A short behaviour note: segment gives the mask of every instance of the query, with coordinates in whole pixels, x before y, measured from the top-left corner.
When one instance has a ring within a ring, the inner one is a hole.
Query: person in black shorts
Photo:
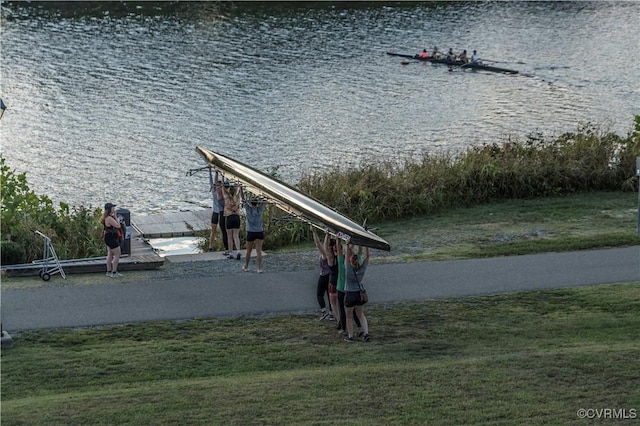
[[[225,205],[224,206],[224,219],[227,232],[228,248],[229,253],[228,256],[229,259],[241,259],[239,231],[240,231],[240,221],[239,210],[241,202],[241,195],[242,190],[239,185],[231,185],[230,181],[225,181],[224,186],[222,189]],[[234,256],[232,252],[233,250],[234,242],[236,249],[236,255]]]
[[[106,203],[100,221],[103,226],[104,240],[107,247],[106,268],[106,276],[112,278],[123,276],[118,271],[119,260],[121,255],[120,238],[123,234],[123,230],[121,225],[117,218],[115,209],[116,205],[111,203]]]
[[[246,249],[245,264],[242,269],[243,271],[248,272],[252,251],[255,245],[256,255],[257,273],[262,273],[262,247],[264,236],[263,215],[266,205],[262,202],[256,199],[251,199],[248,203],[244,201],[246,217],[247,245]]]
[[[339,315],[340,311],[338,305],[338,292],[337,287],[339,270],[337,261],[339,242],[332,238],[325,238],[325,252],[330,270],[330,274],[328,288],[329,301],[331,309],[331,316]],[[341,324],[338,324],[338,329],[340,329]]]
[[[327,259],[327,255],[325,250],[326,242],[329,238],[329,234],[325,234],[325,244],[321,244],[315,228],[311,227],[312,232],[315,244],[319,251],[318,265],[319,267],[319,275],[316,290],[317,301],[321,310],[320,321],[327,319],[330,321],[336,320],[331,311],[331,304],[329,304],[329,310],[327,310],[327,305],[325,299],[325,295],[328,291],[331,270]]]
[[[228,255],[228,243],[224,217],[224,200],[222,192],[222,186],[219,180],[219,175],[216,170],[214,179],[211,169],[209,169],[210,186],[210,190],[212,193],[212,206],[211,229],[209,243],[209,251],[211,252],[215,251],[217,231],[219,227],[222,234],[222,240],[226,255]]]
[[[353,333],[354,327],[353,314],[355,313],[360,321],[361,326],[364,334],[363,339],[369,342],[368,325],[367,319],[364,314],[364,305],[366,302],[362,299],[361,286],[369,261],[370,256],[369,247],[366,248],[366,253],[363,260],[361,255],[362,251],[362,247],[359,248],[358,253],[354,253],[352,244],[348,244],[345,259],[346,282],[345,287],[345,304],[347,327],[348,335],[343,339],[347,342],[353,342]]]

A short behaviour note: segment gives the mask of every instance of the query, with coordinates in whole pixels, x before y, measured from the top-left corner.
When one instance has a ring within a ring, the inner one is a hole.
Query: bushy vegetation
[[[594,125],[586,124],[573,133],[566,133],[551,140],[540,134],[529,135],[524,142],[511,138],[505,142],[471,147],[460,153],[439,155],[425,154],[419,159],[400,162],[392,160],[365,164],[357,168],[343,169],[336,167],[327,173],[302,175],[297,187],[359,223],[409,218],[457,207],[468,207],[500,200],[556,196],[588,191],[637,191],[637,180],[635,176],[635,158],[640,155],[640,116],[635,116],[635,130],[624,138],[612,133],[599,131]],[[281,220],[283,213],[274,206],[265,211],[265,248],[279,248],[311,239],[308,226],[296,221]],[[208,247],[208,233],[200,235],[202,249]],[[244,236],[244,223],[240,234]]]
[[[51,238],[59,259],[80,258],[103,254],[102,231],[98,221],[101,212],[99,208],[95,209],[88,207],[71,207],[65,203],[61,203],[56,207],[48,196],[35,194],[28,186],[26,172],[17,174],[6,165],[4,157],[0,155],[1,186],[2,190],[1,203],[1,240],[2,264],[26,263],[43,257],[44,239],[35,233],[36,230]]]
[[[501,143],[473,146],[460,153],[426,154],[416,160],[375,162],[348,169],[335,168],[326,174],[304,174],[297,186],[303,191],[343,213],[357,222],[372,222],[414,217],[456,207],[467,207],[499,200],[555,196],[587,191],[636,191],[635,158],[640,156],[640,116],[635,116],[635,130],[625,137],[602,131],[591,125],[584,125],[576,132],[549,139],[539,134],[529,136],[523,141],[511,138]],[[97,221],[101,210],[84,207],[72,207],[62,202],[57,209],[48,197],[34,194],[28,187],[25,173],[15,175],[0,156],[2,171],[2,264],[26,262],[42,257],[43,240],[32,231],[37,229],[51,238],[61,259],[101,255],[103,251],[102,234]],[[309,226],[294,220],[287,220],[279,209],[270,205],[265,213],[265,247],[275,249],[310,240]],[[201,235],[201,247],[207,249],[209,236],[207,231]],[[241,235],[245,235],[242,223]]]
[[[602,133],[592,125],[585,125],[575,133],[567,133],[549,141],[541,135],[531,135],[524,141],[510,139],[500,144],[473,146],[461,153],[438,155],[424,154],[421,159],[402,162],[390,161],[366,164],[358,168],[344,169],[337,167],[327,174],[303,175],[299,185],[301,189],[358,221],[377,221],[416,216],[454,207],[472,206],[497,200],[555,196],[585,191],[606,190],[636,190],[635,157],[640,156],[640,116],[635,116],[635,131],[624,138],[611,133]]]

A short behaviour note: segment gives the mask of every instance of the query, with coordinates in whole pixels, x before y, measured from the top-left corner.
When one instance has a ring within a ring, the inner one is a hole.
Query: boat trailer
[[[49,281],[52,274],[60,273],[63,279],[67,279],[56,253],[50,238],[36,230],[34,232],[44,238],[43,259],[33,261],[34,264],[42,264],[42,268],[39,272],[39,275],[43,281]]]

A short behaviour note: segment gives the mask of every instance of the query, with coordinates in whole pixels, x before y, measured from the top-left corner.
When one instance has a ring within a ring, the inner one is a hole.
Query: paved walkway
[[[256,274],[252,273],[215,278],[181,279],[154,282],[50,287],[2,291],[2,306],[1,317],[3,328],[11,333],[22,330],[67,327],[81,327],[145,321],[187,319],[201,317],[223,317],[300,312],[311,312],[318,309],[315,297],[316,271]],[[372,305],[403,301],[490,294],[514,291],[583,286],[610,283],[640,281],[640,246],[616,249],[464,260],[371,265],[364,279]]]

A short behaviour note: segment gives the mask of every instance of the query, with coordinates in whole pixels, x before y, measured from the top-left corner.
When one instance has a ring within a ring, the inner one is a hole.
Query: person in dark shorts
[[[118,271],[119,260],[121,255],[120,238],[123,234],[123,229],[117,218],[115,209],[116,205],[111,203],[106,203],[100,221],[103,226],[104,240],[107,247],[106,268],[106,276],[112,278],[123,276]]]
[[[337,284],[337,306],[339,315],[339,319],[337,327],[339,334],[347,335],[346,324],[346,313],[344,304],[346,295],[345,290],[346,277],[345,266],[345,260],[344,249],[341,241],[338,240],[336,246],[336,261],[338,269]],[[360,322],[354,311],[353,318],[356,327],[360,328],[361,326]]]
[[[262,273],[262,248],[264,236],[263,214],[266,206],[265,203],[255,199],[251,199],[248,203],[244,202],[245,206],[247,241],[246,248],[245,264],[242,269],[244,271],[248,273],[252,250],[255,246],[256,252],[256,259],[257,273]]]
[[[339,270],[337,262],[337,252],[340,245],[339,242],[332,238],[325,238],[324,242],[325,244],[325,252],[330,270],[328,288],[329,302],[331,309],[332,316],[339,314],[337,285]]]
[[[209,168],[210,190],[212,193],[212,206],[211,229],[209,243],[209,251],[211,252],[215,251],[217,231],[219,227],[222,234],[222,241],[227,256],[228,254],[228,245],[227,236],[224,218],[224,198],[222,192],[222,185],[219,179],[219,175],[216,170],[214,179],[213,172]]]
[[[242,188],[238,185],[231,185],[230,181],[225,181],[224,185],[222,189],[225,204],[224,207],[224,219],[227,232],[228,248],[229,253],[227,258],[240,260],[241,258],[239,233],[240,229],[240,219],[239,212],[241,201],[241,196]],[[236,255],[234,256],[232,252],[233,250],[234,242],[236,249]]]
[[[325,249],[327,243],[323,244],[320,241],[315,228],[311,227],[312,232],[315,244],[319,251],[318,266],[319,264],[319,274],[316,292],[317,299],[321,312],[320,319],[321,321],[327,319],[331,321],[335,319],[331,311],[331,305],[327,311],[327,305],[325,299],[325,295],[328,291],[331,270],[329,266]],[[329,239],[329,234],[325,234],[325,240]]]
[[[364,304],[367,303],[362,300],[361,289],[361,285],[369,262],[370,254],[368,246],[363,260],[362,255],[362,248],[360,246],[357,254],[353,252],[353,246],[348,243],[345,261],[346,280],[345,287],[345,306],[348,335],[343,339],[347,342],[353,342],[354,328],[353,314],[356,314],[360,322],[364,335],[363,337],[364,341],[369,341],[368,327],[368,323],[364,313]]]

